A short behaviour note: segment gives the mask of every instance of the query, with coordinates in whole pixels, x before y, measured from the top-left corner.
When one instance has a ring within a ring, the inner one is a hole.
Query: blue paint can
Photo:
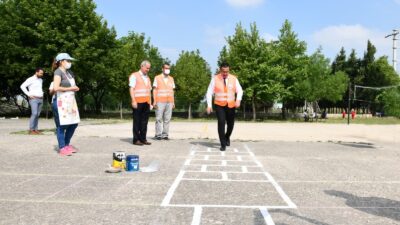
[[[139,171],[139,156],[137,155],[127,155],[126,158],[126,171],[129,172]]]

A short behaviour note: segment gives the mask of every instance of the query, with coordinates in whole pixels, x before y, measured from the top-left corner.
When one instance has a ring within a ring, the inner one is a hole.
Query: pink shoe
[[[79,150],[75,147],[71,145],[69,145],[65,147],[69,147],[67,148],[73,153],[77,153],[78,151]]]
[[[59,154],[65,156],[71,156],[72,154],[71,150],[66,146],[64,147],[59,150]]]

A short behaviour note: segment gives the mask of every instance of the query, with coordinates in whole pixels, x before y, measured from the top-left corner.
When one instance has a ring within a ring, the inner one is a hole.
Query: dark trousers
[[[226,140],[229,140],[233,130],[235,117],[235,108],[230,108],[227,106],[222,107],[222,106],[215,105],[216,113],[218,121],[218,129],[219,139],[222,147],[226,147]],[[227,124],[227,129],[225,133],[225,130],[225,124]]]
[[[147,141],[146,135],[147,133],[147,128],[150,110],[150,105],[147,103],[137,103],[137,108],[133,110],[133,144],[137,141],[139,141],[143,142]]]

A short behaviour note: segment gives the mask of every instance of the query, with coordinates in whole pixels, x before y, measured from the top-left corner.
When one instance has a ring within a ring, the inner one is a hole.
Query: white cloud
[[[263,0],[225,0],[228,4],[234,7],[239,8],[250,7],[254,7],[260,5],[265,1]]]
[[[224,29],[220,27],[206,26],[205,31],[205,42],[208,44],[217,46],[221,46],[225,45],[226,42],[225,39]]]
[[[176,61],[179,57],[180,52],[179,50],[175,48],[161,47],[159,49],[161,54],[164,58],[168,58],[173,63],[177,62]]]
[[[376,57],[380,56],[385,55],[389,56],[389,60],[391,60],[392,54],[391,56],[392,40],[385,38],[386,34],[391,31],[385,32],[373,29],[370,29],[358,24],[355,25],[342,25],[332,26],[326,27],[320,30],[315,32],[312,36],[311,44],[315,46],[322,46],[323,52],[328,52],[327,56],[333,59],[343,46],[344,47],[347,55],[351,52],[351,49],[355,49],[359,58],[363,57],[364,52],[366,51],[367,46],[367,42],[369,39],[377,49]]]

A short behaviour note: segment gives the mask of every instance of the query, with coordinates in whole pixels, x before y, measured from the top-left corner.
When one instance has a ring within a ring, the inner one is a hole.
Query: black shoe
[[[154,138],[157,140],[162,140],[162,137],[158,136]]]
[[[221,146],[220,149],[220,151],[225,151],[226,149],[226,147],[225,146]]]
[[[230,146],[230,139],[228,137],[226,140],[226,146]]]
[[[142,142],[144,145],[151,145],[151,142],[148,142],[147,140]]]
[[[137,141],[133,143],[133,145],[137,145],[141,146],[145,145],[141,142],[139,141]]]
[[[164,137],[161,139],[168,140],[170,139],[168,137]]]

